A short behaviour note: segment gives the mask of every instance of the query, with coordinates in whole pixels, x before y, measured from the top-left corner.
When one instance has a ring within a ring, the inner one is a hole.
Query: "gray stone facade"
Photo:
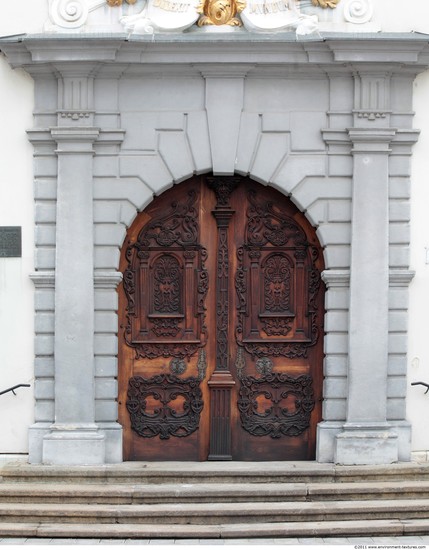
[[[410,157],[418,132],[413,129],[412,86],[414,78],[429,62],[427,41],[414,35],[362,35],[358,38],[336,35],[296,40],[294,35],[185,35],[128,39],[123,36],[27,37],[2,41],[1,46],[13,67],[24,67],[35,80],[34,128],[28,132],[34,147],[34,180],[36,223],[36,263],[33,278],[36,290],[35,424],[30,428],[30,463],[113,463],[122,461],[122,432],[117,420],[117,293],[119,257],[128,226],[156,195],[196,174],[247,175],[288,195],[313,224],[324,250],[326,297],[323,423],[318,428],[317,461],[347,464],[386,463],[410,459],[410,427],[405,418],[408,285],[413,274],[408,270]]]

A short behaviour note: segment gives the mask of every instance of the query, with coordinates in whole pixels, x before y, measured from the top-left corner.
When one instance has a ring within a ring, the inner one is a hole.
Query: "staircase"
[[[29,465],[18,463],[8,464],[0,468],[0,536],[64,538],[191,538],[312,537],[377,535],[382,536],[424,535],[429,534],[429,464],[420,465],[407,463],[384,466],[360,466],[348,467],[308,462],[281,462],[259,463],[230,462],[170,463],[126,463],[118,465],[78,467]]]

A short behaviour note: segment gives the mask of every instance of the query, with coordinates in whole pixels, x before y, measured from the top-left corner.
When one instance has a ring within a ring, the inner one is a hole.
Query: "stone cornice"
[[[327,288],[348,288],[350,284],[350,270],[339,270],[333,269],[323,271],[321,275],[322,280],[325,282]],[[404,269],[389,269],[389,287],[408,287],[415,275],[415,271]]]
[[[204,64],[201,68],[198,64],[193,66],[197,68],[204,78],[245,78],[250,70],[254,69],[254,65],[248,64],[238,64],[226,65],[222,63],[217,64],[213,64],[209,65]]]
[[[389,287],[408,287],[415,275],[415,271],[411,270],[403,269],[391,269],[389,273]]]
[[[59,155],[71,155],[94,154],[93,144],[99,138],[100,129],[98,128],[81,126],[75,127],[59,127],[51,128],[51,134],[57,145],[56,153]]]
[[[348,131],[351,140],[354,144],[359,143],[366,143],[370,142],[375,143],[390,143],[396,135],[397,129],[395,128],[366,127],[365,127],[360,128],[349,128]]]
[[[395,128],[374,128],[365,127],[361,128],[351,128],[347,130],[354,147],[351,150],[352,154],[371,153],[380,153],[387,154],[391,152],[390,145],[394,138],[397,131]]]
[[[29,273],[29,277],[32,281],[36,289],[55,289],[55,271],[40,271],[38,272]]]
[[[387,63],[418,63],[420,54],[424,51],[427,46],[423,40],[413,39],[411,40],[408,34],[398,34],[398,38],[393,38],[392,35],[381,35],[381,40],[376,40],[372,39],[373,35],[369,35],[365,34],[358,39],[351,40],[347,37],[337,40],[327,41],[330,48],[333,53],[335,61],[342,62],[364,64],[368,62]],[[384,66],[380,68],[384,71]]]
[[[133,37],[129,39],[123,34],[109,35],[87,35],[83,34],[69,35],[32,35],[0,40],[0,48],[7,56],[12,67],[25,67],[31,74],[32,66],[37,73],[42,65],[55,73],[60,65],[63,76],[68,64],[85,63],[102,63],[103,67],[114,64],[121,65],[121,71],[159,63],[165,64],[198,65],[199,70],[204,70],[202,64],[213,67],[221,58],[223,66],[243,65],[259,67],[271,65],[280,66],[290,65],[303,66],[310,71],[327,71],[331,67],[342,67],[342,70],[355,71],[377,65],[381,71],[392,70],[397,73],[412,67],[418,73],[429,66],[429,40],[426,36],[413,34],[386,34],[379,33],[356,35],[325,33],[321,38],[303,37],[297,41],[295,33],[255,34],[242,32],[225,35],[191,33]]]
[[[115,289],[121,283],[123,278],[122,273],[115,271],[107,271],[103,272],[95,272],[94,277],[94,284],[96,289]]]
[[[322,135],[325,142],[329,144],[336,144],[343,145],[352,143],[352,139],[350,133],[351,129],[346,130],[334,128],[322,129]],[[399,145],[412,147],[419,139],[420,130],[412,129],[397,129],[391,142]],[[365,127],[365,128],[358,129],[358,131],[371,132],[372,128]]]
[[[121,273],[117,271],[94,272],[94,287],[97,289],[115,289],[122,280],[123,277]],[[34,272],[29,275],[30,278],[37,289],[55,289],[55,271],[41,271],[39,272]]]
[[[35,145],[49,145],[57,142],[58,136],[65,135],[60,130],[67,130],[67,128],[58,127],[53,129],[36,128],[27,130],[28,140]],[[104,145],[120,145],[124,139],[125,134],[125,130],[121,129],[97,129],[98,131],[97,144]],[[79,132],[75,132],[79,127],[72,127],[73,133],[67,132],[69,139],[75,139]],[[83,128],[87,129],[89,128],[85,127]]]
[[[337,288],[339,287],[348,288],[350,284],[350,270],[339,270],[333,269],[331,270],[325,270],[321,273],[321,277],[325,284],[327,288]]]

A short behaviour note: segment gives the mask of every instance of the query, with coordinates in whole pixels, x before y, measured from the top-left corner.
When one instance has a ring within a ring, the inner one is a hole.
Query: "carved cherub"
[[[202,15],[198,21],[198,26],[213,25],[219,25],[242,26],[242,22],[235,16],[243,11],[246,5],[245,1],[241,0],[202,0],[196,11]]]
[[[312,4],[317,7],[328,8],[328,7],[334,9],[340,1],[341,0],[312,0]]]

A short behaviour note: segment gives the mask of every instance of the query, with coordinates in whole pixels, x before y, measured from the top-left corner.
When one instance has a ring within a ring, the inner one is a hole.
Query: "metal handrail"
[[[429,391],[429,384],[421,381],[417,381],[419,382],[415,382],[411,383],[412,386],[419,385],[425,386],[427,388],[425,392],[426,395]]]
[[[0,395],[2,395],[11,391],[15,396],[16,394],[14,390],[21,387],[30,387],[30,384],[19,384],[17,385],[16,385],[0,392]]]

